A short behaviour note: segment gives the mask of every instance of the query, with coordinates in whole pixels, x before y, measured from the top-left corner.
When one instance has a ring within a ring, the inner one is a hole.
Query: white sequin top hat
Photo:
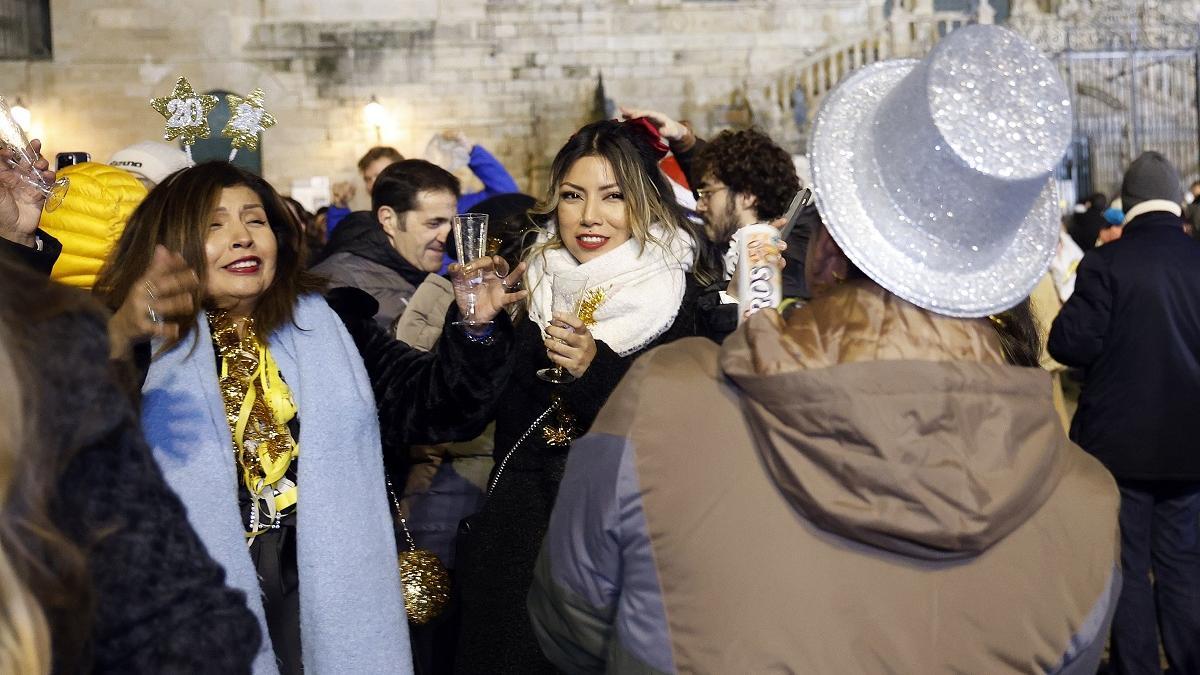
[[[1059,231],[1058,190],[1052,174],[1070,141],[1072,124],[1067,90],[1054,65],[1018,34],[995,26],[974,25],[947,35],[924,60],[889,60],[854,71],[829,94],[815,120],[810,149],[813,178],[820,214],[835,241],[857,267],[887,290],[927,310],[955,317],[982,317],[1011,307],[1027,296],[1045,272],[1054,253]]]

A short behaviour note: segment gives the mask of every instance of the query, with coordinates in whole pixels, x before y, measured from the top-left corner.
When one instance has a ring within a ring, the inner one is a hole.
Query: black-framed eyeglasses
[[[694,192],[698,202],[709,199],[713,195],[724,190],[728,189],[728,186],[718,186],[720,187],[704,188],[696,188]]]

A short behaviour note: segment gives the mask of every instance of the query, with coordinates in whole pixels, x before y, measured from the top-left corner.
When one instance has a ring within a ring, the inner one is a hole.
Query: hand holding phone
[[[809,188],[802,187],[794,196],[784,217],[785,221],[783,226],[780,230],[780,239],[785,242],[798,222],[800,213],[804,206],[808,204],[811,199],[812,193]]]

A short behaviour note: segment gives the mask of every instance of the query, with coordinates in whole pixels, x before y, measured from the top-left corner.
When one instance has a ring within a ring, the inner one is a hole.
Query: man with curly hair
[[[696,211],[704,218],[706,234],[714,243],[724,246],[730,242],[736,230],[749,224],[770,222],[784,215],[800,184],[791,156],[765,134],[755,129],[722,132],[698,151],[693,172],[700,180],[694,188],[698,197]]]
[[[705,233],[710,245],[725,257],[726,281],[731,278],[736,264],[736,247],[733,243],[735,231],[746,225],[762,222],[769,223],[783,217],[796,192],[801,186],[791,156],[759,130],[724,131],[710,142],[697,138],[689,126],[655,110],[621,107],[622,119],[646,118],[653,123],[669,146],[697,199],[696,212],[705,221]],[[784,297],[808,299],[809,292],[804,281],[804,266],[809,230],[820,218],[813,203],[801,210],[797,226],[788,238],[787,265],[783,272]],[[735,302],[732,297],[721,294],[725,302]]]
[[[762,132],[754,129],[723,132],[710,141],[697,138],[687,125],[655,110],[621,107],[621,119],[647,118],[656,128],[669,145],[697,198],[696,210],[704,220],[708,237],[723,249],[728,246],[735,231],[743,226],[760,222],[770,222],[783,216],[800,184],[791,156]]]

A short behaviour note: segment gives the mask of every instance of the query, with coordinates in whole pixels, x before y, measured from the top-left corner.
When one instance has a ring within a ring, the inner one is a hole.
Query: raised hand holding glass
[[[32,150],[24,129],[18,124],[6,99],[0,95],[0,148],[8,151],[12,155],[7,160],[8,164],[19,172],[22,182],[40,191],[47,198],[43,207],[46,212],[54,211],[62,202],[69,187],[69,179],[61,178],[52,184],[47,182],[35,165],[40,157]]]
[[[588,277],[578,274],[565,273],[554,275],[552,279],[552,312],[578,316],[580,305],[585,293],[588,282]],[[538,371],[537,376],[546,381],[562,384],[574,381],[576,377],[561,366],[550,368],[545,368]],[[570,329],[569,325],[560,327]]]

